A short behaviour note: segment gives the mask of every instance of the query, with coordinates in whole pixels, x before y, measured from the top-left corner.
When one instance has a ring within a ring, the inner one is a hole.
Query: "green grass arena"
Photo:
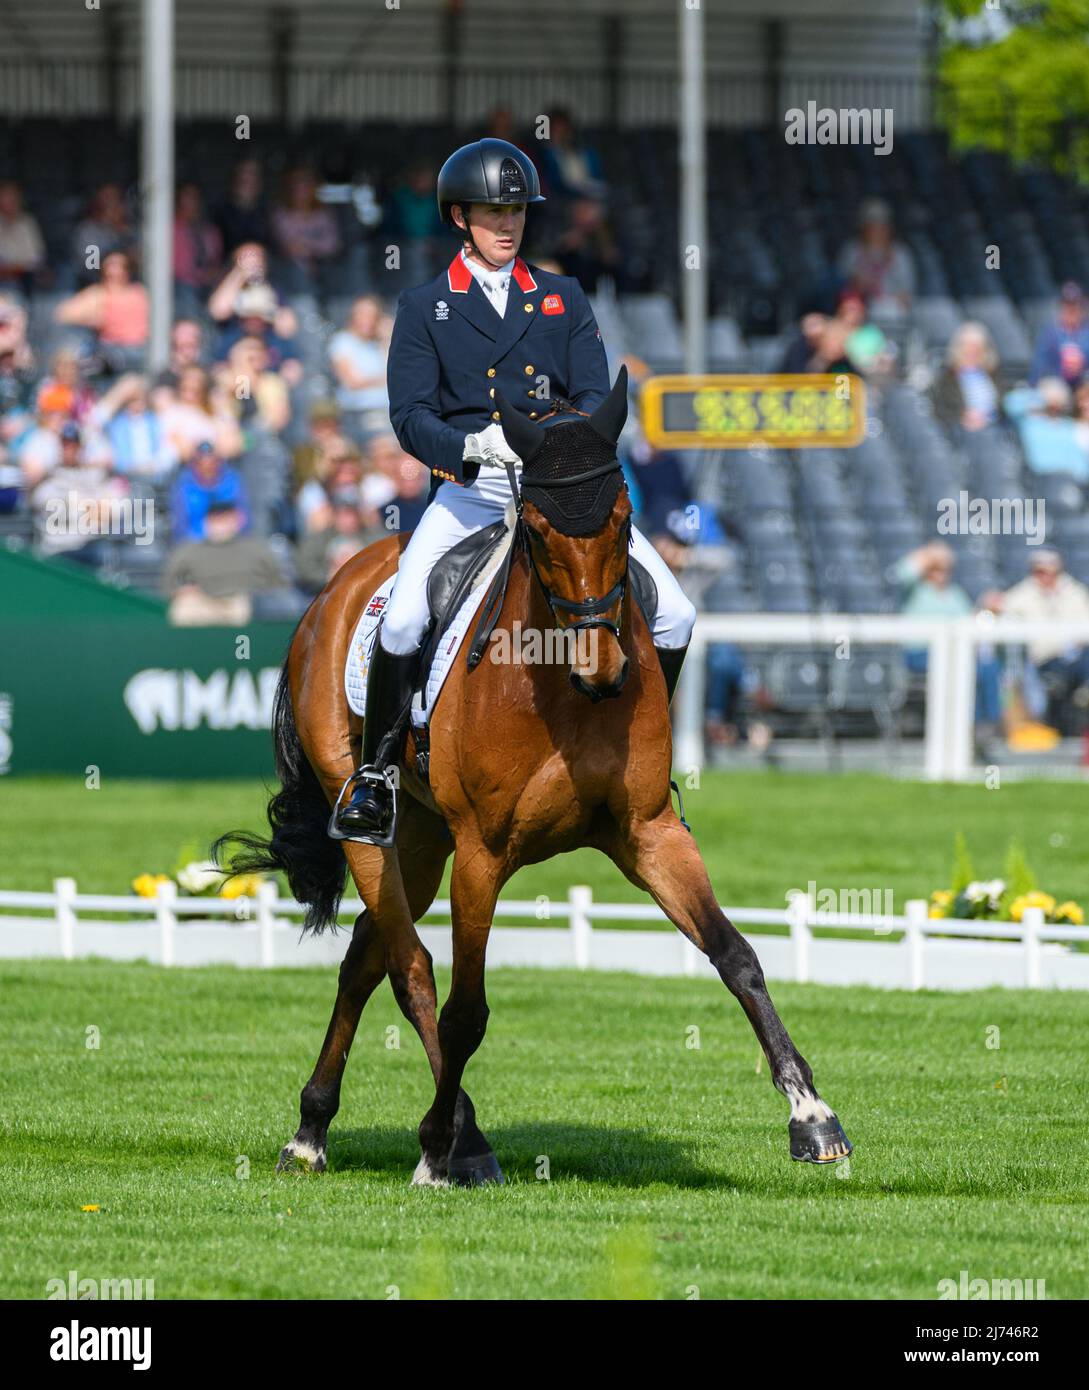
[[[711,981],[528,970],[491,971],[489,1035],[467,1069],[466,1086],[508,1178],[502,1189],[412,1189],[417,1125],[433,1095],[423,1051],[383,985],[363,1013],[322,1175],[274,1175],[276,1156],[297,1127],[297,1095],[316,1058],[335,992],[333,970],[164,969],[99,961],[0,961],[0,1034],[6,1078],[0,1103],[0,1296],[41,1299],[51,1278],[154,1278],[156,1298],[938,1298],[938,1281],[961,1276],[1044,1280],[1048,1298],[1088,1297],[1085,1066],[1089,998],[1077,992],[910,993],[772,983],[773,1000],[856,1148],[849,1164],[816,1168],[788,1160],[787,1102],[775,1092],[747,1020],[725,988]],[[1084,896],[1086,859],[1080,789],[1023,783],[999,790],[893,783],[876,777],[707,776],[685,799],[721,902],[781,907],[789,887],[891,887],[897,906],[947,882],[954,831],[965,826],[979,873],[1000,874],[1007,839],[1018,836],[1042,886],[1065,897]],[[0,884],[38,890],[64,872],[85,891],[125,892],[136,873],[172,869],[184,845],[202,850],[225,827],[261,824],[265,794],[258,783],[119,783],[105,775],[99,792],[63,781],[9,781],[0,788]],[[563,895],[571,882],[589,882],[599,898],[630,899],[637,894],[604,859],[587,852],[522,872],[507,893]]]

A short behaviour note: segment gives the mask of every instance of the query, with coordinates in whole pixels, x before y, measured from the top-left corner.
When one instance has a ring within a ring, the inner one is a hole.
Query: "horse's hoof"
[[[789,1124],[791,1159],[814,1163],[833,1163],[847,1158],[852,1151],[852,1147],[837,1117],[832,1115],[824,1119],[806,1122],[791,1120]]]
[[[449,1186],[449,1179],[445,1176],[433,1169],[427,1158],[422,1156],[415,1170],[410,1185],[419,1186],[444,1187]]]
[[[459,1186],[477,1186],[489,1184],[505,1184],[505,1179],[497,1159],[491,1151],[483,1155],[468,1157],[455,1157],[450,1159],[449,1164],[450,1179]]]
[[[309,1172],[322,1173],[326,1168],[326,1152],[324,1148],[318,1149],[311,1145],[297,1140],[293,1140],[283,1148],[276,1166],[276,1172]]]

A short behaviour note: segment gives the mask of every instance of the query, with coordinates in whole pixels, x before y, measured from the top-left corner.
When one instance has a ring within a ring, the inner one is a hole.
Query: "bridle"
[[[603,627],[619,640],[624,597],[627,589],[628,565],[617,583],[604,596],[578,601],[568,600],[555,595],[545,583],[534,558],[527,524],[523,516],[523,502],[513,464],[507,460],[506,467],[517,514],[514,543],[520,540],[528,558],[530,570],[536,577],[553,617],[561,631],[577,632]],[[548,487],[574,486],[622,469],[619,460],[615,458],[610,462],[568,477],[548,479]],[[617,605],[617,618],[615,623],[603,615]],[[561,613],[578,615],[575,622],[561,622]],[[630,539],[632,521],[630,515],[626,522]]]

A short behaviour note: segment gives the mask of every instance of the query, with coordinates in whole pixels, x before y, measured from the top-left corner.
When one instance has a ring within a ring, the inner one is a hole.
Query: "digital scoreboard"
[[[642,426],[648,442],[655,448],[850,448],[860,443],[866,433],[866,384],[854,373],[835,374],[705,375],[666,375],[647,378],[641,393]]]

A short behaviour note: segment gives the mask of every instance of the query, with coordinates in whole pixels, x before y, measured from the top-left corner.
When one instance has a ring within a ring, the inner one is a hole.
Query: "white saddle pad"
[[[431,666],[423,693],[423,707],[414,701],[412,711],[413,724],[421,725],[429,720],[446,677],[453,665],[468,629],[483,599],[487,586],[505,558],[513,537],[513,530],[508,517],[508,531],[484,568],[474,581],[473,586],[451,623],[444,632]],[[345,672],[345,689],[350,708],[361,717],[365,715],[367,673],[379,622],[387,603],[396,577],[394,573],[376,589],[365,606],[348,649]]]

